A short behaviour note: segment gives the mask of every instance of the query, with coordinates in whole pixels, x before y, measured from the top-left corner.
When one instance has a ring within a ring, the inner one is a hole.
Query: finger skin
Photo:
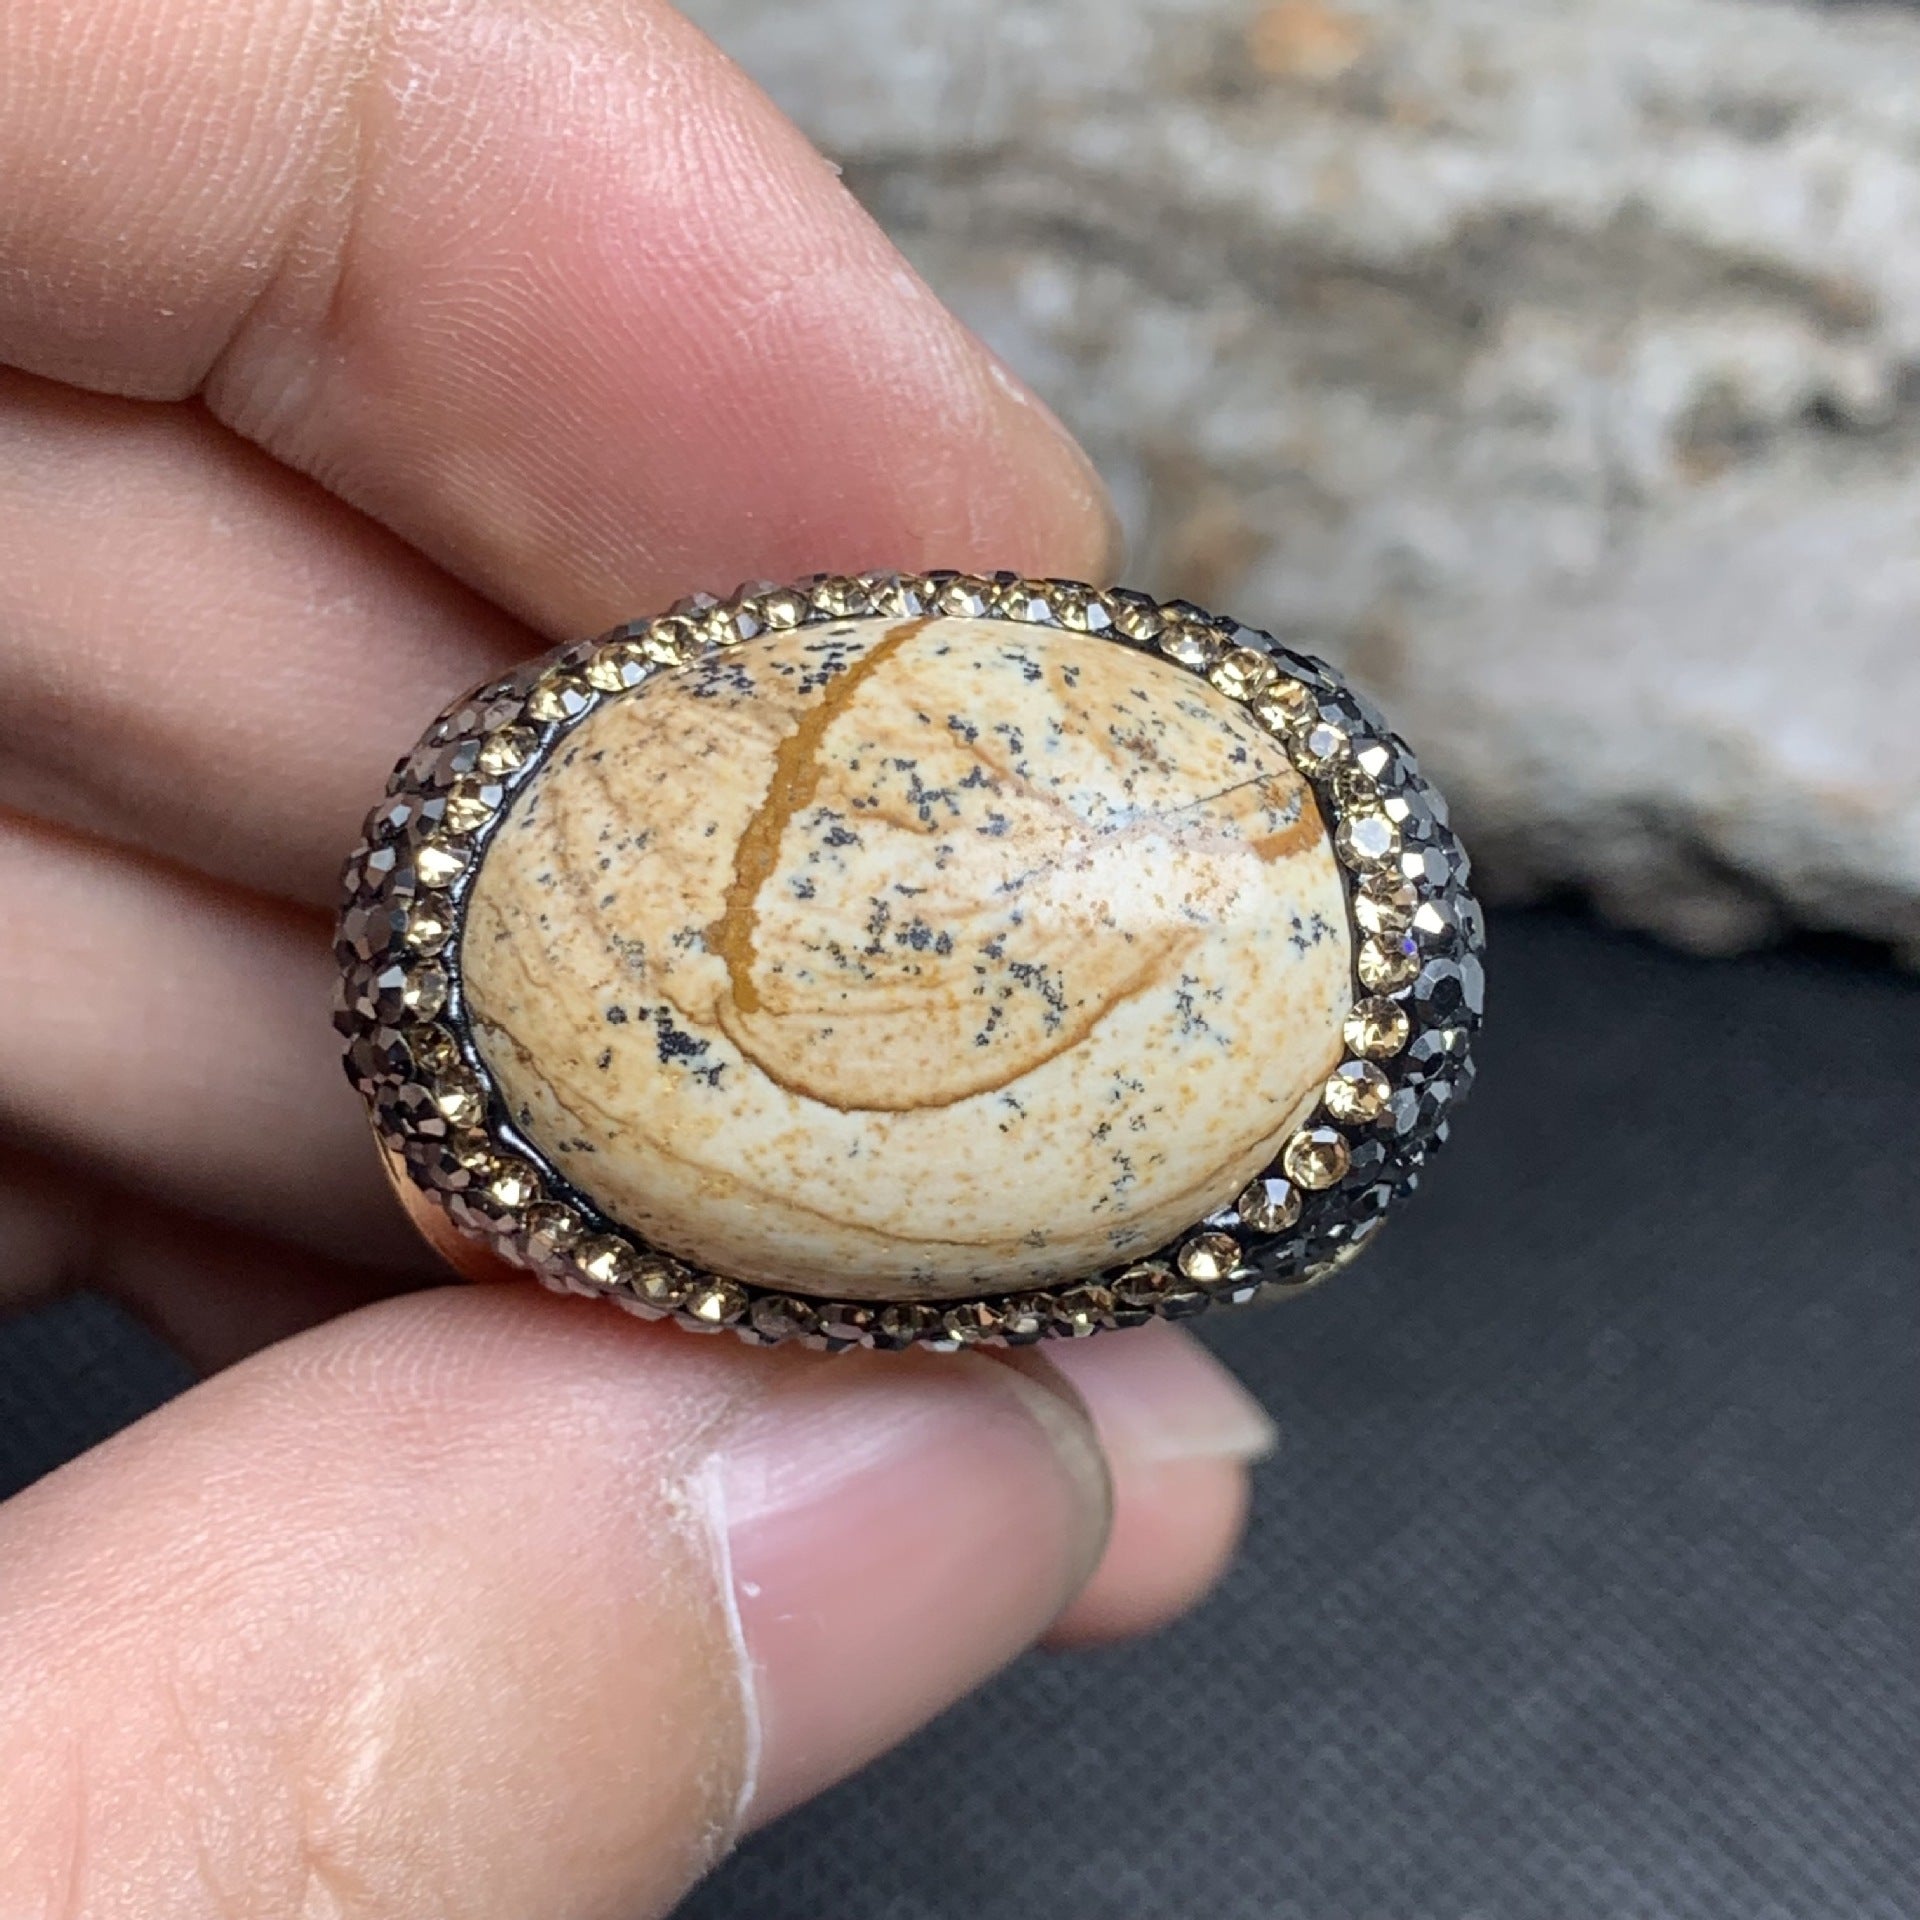
[[[445,1289],[350,1314],[218,1376],[0,1510],[0,1884],[27,1910],[144,1920],[217,1912],[502,1920],[661,1914],[740,1828],[817,1789],[974,1683],[1039,1633],[1086,1574],[1103,1529],[1105,1492],[1090,1431],[1064,1396],[973,1356],[827,1358],[700,1341],[520,1287]]]
[[[113,850],[0,815],[0,898],[15,904],[0,923],[0,1137],[107,1177],[131,1193],[352,1261],[418,1266],[417,1250],[380,1173],[363,1106],[343,1077],[327,1015],[334,971],[323,925]]]
[[[267,894],[332,908],[342,860],[393,765],[446,701],[543,644],[374,524],[218,425],[201,407],[136,404],[0,370],[0,804],[123,841]]]
[[[1094,1576],[1050,1632],[1049,1643],[1064,1647],[1099,1643],[1151,1631],[1182,1615],[1214,1586],[1242,1536],[1250,1494],[1248,1466],[1275,1450],[1279,1434],[1267,1411],[1224,1365],[1187,1331],[1161,1320],[1127,1333],[1051,1348],[1053,1363],[1083,1396],[1109,1459],[1115,1487],[1114,1521],[1104,1557]]]
[[[699,585],[879,565],[986,564],[1038,572],[1099,573],[1111,557],[1110,518],[1091,470],[1043,409],[941,308],[804,140],[704,37],[656,0],[301,0],[98,0],[80,15],[59,0],[18,0],[0,23],[0,358],[71,384],[160,399],[203,392],[216,415],[388,525],[496,601],[548,633],[585,633]]]

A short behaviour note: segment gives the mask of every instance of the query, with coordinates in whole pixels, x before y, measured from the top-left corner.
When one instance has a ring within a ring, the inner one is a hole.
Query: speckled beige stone
[[[1160,1244],[1234,1195],[1305,1113],[1340,1053],[1351,961],[1341,878],[1309,789],[1243,710],[1172,665],[1087,636],[947,618],[852,621],[764,639],[609,703],[587,718],[517,799],[485,856],[470,899],[462,962],[474,1033],[523,1131],[610,1215],[685,1258],[738,1277],[825,1295],[937,1298],[1080,1276]]]

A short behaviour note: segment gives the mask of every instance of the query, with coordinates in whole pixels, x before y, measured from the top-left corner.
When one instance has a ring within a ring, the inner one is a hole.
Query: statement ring
[[[484,685],[442,714],[395,772],[346,868],[337,1026],[396,1190],[456,1265],[487,1252],[548,1283],[699,1329],[830,1347],[1027,1343],[1301,1289],[1352,1257],[1415,1183],[1469,1084],[1482,1002],[1482,922],[1443,803],[1379,713],[1322,662],[1191,604],[1061,581],[940,573],[833,576],[690,599]]]

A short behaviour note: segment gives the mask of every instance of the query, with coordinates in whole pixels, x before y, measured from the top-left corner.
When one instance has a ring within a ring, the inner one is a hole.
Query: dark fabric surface
[[[1914,1639],[1920,1473],[1914,1280],[1920,1267],[1920,987],[1869,965],[1802,954],[1702,965],[1543,914],[1497,922],[1482,1084],[1422,1197],[1364,1264],[1309,1299],[1206,1323],[1209,1336],[1280,1414],[1286,1445],[1262,1471],[1249,1550],[1202,1614],[1151,1644],[1087,1657],[1030,1659],[889,1761],[749,1844],[685,1910],[688,1920],[1163,1920],[1913,1920],[1920,1912],[1920,1843],[1909,1798],[1920,1773],[1920,1656]],[[83,1302],[0,1328],[0,1481],[15,1486],[179,1384],[173,1363],[109,1310]]]

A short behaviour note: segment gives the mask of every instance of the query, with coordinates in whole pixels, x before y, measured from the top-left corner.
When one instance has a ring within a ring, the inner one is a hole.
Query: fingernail
[[[1084,1398],[1108,1455],[1118,1464],[1153,1465],[1193,1460],[1254,1461],[1274,1451],[1279,1432],[1265,1408],[1220,1361],[1187,1332],[1162,1321],[1138,1329],[1049,1348],[1049,1357]]]
[[[714,1467],[713,1489],[727,1553],[755,1737],[742,1821],[757,1824],[821,1789],[949,1704],[1040,1636],[1097,1565],[1108,1526],[1109,1493],[1101,1448],[1075,1400],[1039,1378],[977,1356],[856,1356],[802,1369],[732,1430]]]

